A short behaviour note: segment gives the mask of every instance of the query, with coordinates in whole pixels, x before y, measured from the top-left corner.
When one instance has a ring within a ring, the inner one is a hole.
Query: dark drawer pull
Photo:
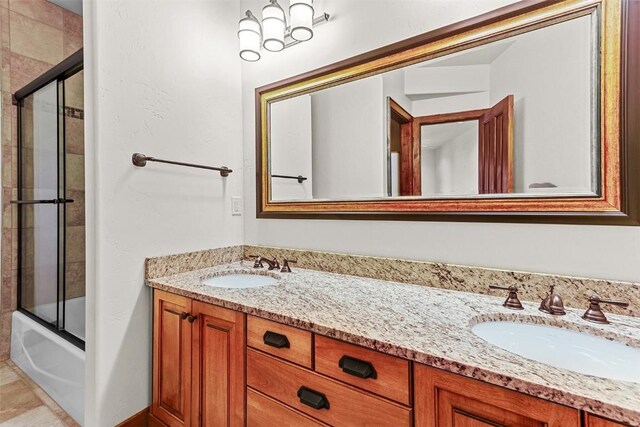
[[[301,386],[296,395],[300,398],[300,402],[317,410],[325,408],[325,409],[329,409],[329,403],[325,395],[321,393],[315,391],[304,386]]]
[[[345,373],[361,378],[365,379],[370,378],[375,379],[377,378],[377,374],[372,364],[368,362],[360,360],[344,355],[339,362],[339,366]]]
[[[277,348],[290,348],[290,344],[289,341],[285,335],[280,334],[270,331],[266,331],[263,336],[263,342],[267,345]]]

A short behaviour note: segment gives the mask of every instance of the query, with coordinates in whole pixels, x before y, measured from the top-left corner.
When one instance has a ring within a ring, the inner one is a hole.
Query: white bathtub
[[[85,358],[84,352],[80,349],[22,313],[15,311],[12,316],[11,351],[11,358],[18,367],[22,370],[48,394],[75,420],[82,425],[84,420]],[[84,333],[84,323],[82,328]]]

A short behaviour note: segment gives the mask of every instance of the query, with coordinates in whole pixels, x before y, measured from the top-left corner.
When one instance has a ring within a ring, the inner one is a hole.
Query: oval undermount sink
[[[477,324],[472,327],[473,333],[494,345],[523,357],[556,367],[580,373],[608,379],[640,383],[640,349],[630,347],[624,344],[592,335],[558,327],[538,324],[501,321],[491,321]]]
[[[208,286],[223,288],[232,288],[237,289],[252,288],[272,285],[278,282],[278,279],[271,276],[254,274],[240,273],[233,274],[219,275],[204,279],[201,283]]]

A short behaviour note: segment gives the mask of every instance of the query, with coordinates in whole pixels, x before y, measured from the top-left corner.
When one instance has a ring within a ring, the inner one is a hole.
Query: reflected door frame
[[[422,126],[469,121],[478,121],[478,194],[489,194],[512,193],[514,188],[513,183],[513,95],[509,95],[491,108],[471,110],[415,117],[413,119],[413,147],[417,147],[418,170],[421,164],[421,152]]]
[[[389,139],[389,162],[391,162],[392,137],[391,132],[391,126],[392,122],[396,122],[400,128],[399,143],[399,178],[400,182],[399,195],[404,196],[421,195],[421,153],[419,139],[417,145],[414,136],[414,117],[392,98],[387,97],[389,125],[388,123]],[[391,173],[389,173],[389,182],[391,182]],[[388,194],[391,195],[391,187]]]

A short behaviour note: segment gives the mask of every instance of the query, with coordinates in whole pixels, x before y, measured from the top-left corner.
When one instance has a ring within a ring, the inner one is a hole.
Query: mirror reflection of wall
[[[309,176],[304,184],[271,179],[272,200],[336,199],[342,200],[405,196],[431,198],[452,197],[489,197],[493,195],[592,195],[598,192],[599,173],[598,92],[597,40],[594,16],[584,16],[462,51],[271,104],[270,162],[272,174],[284,173]],[[303,136],[290,136],[302,123],[308,131]],[[304,160],[290,157],[303,150],[306,154]],[[284,114],[286,109],[295,110],[295,114]]]

